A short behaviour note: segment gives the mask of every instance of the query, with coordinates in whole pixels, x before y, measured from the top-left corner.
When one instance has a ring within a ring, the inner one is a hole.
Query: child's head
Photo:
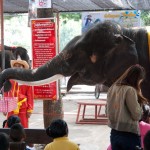
[[[1,132],[0,135],[0,150],[8,150],[9,148],[9,138],[7,134]]]
[[[17,123],[13,125],[12,125],[10,129],[10,138],[15,142],[19,142],[23,141],[26,137],[24,129],[22,125],[18,123]]]
[[[54,119],[50,125],[46,130],[47,135],[53,138],[63,137],[64,136],[68,136],[68,128],[67,124],[64,120],[60,119],[56,119],[55,121]]]
[[[8,128],[9,128],[16,123],[20,123],[21,121],[19,117],[14,115],[10,115],[12,116],[9,116],[7,120],[7,124]]]

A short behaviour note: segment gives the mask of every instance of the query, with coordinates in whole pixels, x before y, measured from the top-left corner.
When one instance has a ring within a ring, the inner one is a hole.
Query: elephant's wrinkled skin
[[[116,79],[119,76],[130,66],[138,63],[145,67],[145,69],[149,75],[149,66],[150,68],[148,54],[147,37],[147,33],[145,29],[125,29],[121,28],[118,24],[111,22],[106,21],[106,22],[98,24],[82,35],[76,37],[69,42],[61,53],[52,59],[42,66],[36,69],[29,70],[19,69],[7,69],[0,74],[0,85],[1,87],[6,80],[10,79],[14,79],[24,81],[25,84],[34,85],[38,85],[48,83],[46,80],[44,83],[44,80],[56,75],[71,76],[70,80],[68,81],[67,90],[70,90],[73,85],[80,84],[94,85],[98,83],[103,83],[110,86]],[[148,79],[144,82],[143,87],[146,97],[150,97],[144,90],[149,87]],[[141,38],[142,40],[138,39]],[[42,82],[39,81],[43,80]]]
[[[5,52],[4,50],[5,60],[5,69],[10,68],[11,68],[10,61],[16,59],[17,59],[18,55],[20,56],[22,60],[26,60],[29,64],[30,66],[30,61],[28,53],[26,49],[22,47],[18,46],[19,47],[12,47],[4,45],[4,48]],[[2,51],[0,51],[0,71],[2,68]]]

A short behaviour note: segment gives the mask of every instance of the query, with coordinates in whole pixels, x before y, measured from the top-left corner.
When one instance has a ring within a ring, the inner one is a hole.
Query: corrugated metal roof
[[[29,0],[3,0],[4,6],[4,12],[7,13],[27,13],[28,12]]]
[[[66,12],[85,11],[96,11],[107,10],[112,9],[110,10],[132,9],[145,10],[149,10],[150,8],[150,0],[52,0],[53,7],[55,11],[62,12]],[[26,13],[28,12],[29,0],[3,0],[4,6],[4,12],[7,13]]]

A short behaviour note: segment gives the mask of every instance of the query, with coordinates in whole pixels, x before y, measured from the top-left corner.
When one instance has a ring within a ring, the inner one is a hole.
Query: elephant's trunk
[[[24,70],[26,69],[14,68],[10,68],[3,71],[0,76],[0,82],[1,88],[5,80],[13,79],[18,81],[19,83],[29,85],[41,85],[46,84],[55,80],[57,79],[55,78],[59,78],[63,76],[70,76],[72,73],[72,69],[71,69],[69,64],[64,60],[64,55],[65,54],[61,53],[55,57],[51,60],[42,66],[38,68],[30,70],[31,69]]]

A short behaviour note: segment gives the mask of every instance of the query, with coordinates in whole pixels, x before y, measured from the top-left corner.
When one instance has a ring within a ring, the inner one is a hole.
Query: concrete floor
[[[76,90],[76,93],[77,94],[65,94],[67,95],[63,97],[64,113],[64,120],[68,123],[69,131],[69,138],[73,141],[79,144],[80,144],[80,149],[83,150],[106,150],[110,142],[109,141],[110,128],[106,125],[77,124],[75,123],[78,106],[77,105],[77,101],[82,100],[92,100],[96,101],[96,99],[94,97],[94,93],[87,93],[88,90],[92,91],[94,87],[90,87],[85,89],[85,87],[81,88],[78,87],[73,89]],[[32,128],[44,128],[43,121],[43,102],[40,100],[35,100],[35,104],[34,111],[30,119],[29,127]],[[0,126],[2,126],[2,123],[5,118],[1,112],[0,114]],[[88,108],[88,114],[93,115],[94,111],[93,107],[89,107],[91,108]],[[102,98],[107,97],[105,96],[107,95],[102,93],[100,97]],[[86,90],[86,94],[83,92],[81,92],[82,90]],[[78,91],[80,91],[80,93],[77,92]]]

